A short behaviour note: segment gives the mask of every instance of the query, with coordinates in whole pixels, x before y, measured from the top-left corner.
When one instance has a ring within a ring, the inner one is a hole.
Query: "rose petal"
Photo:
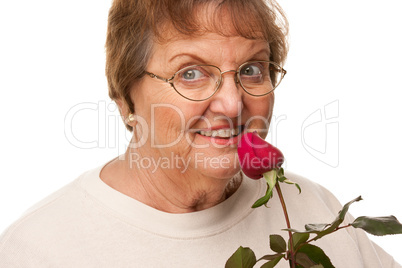
[[[263,173],[267,172],[275,168],[279,168],[283,164],[284,160],[283,155],[279,149],[268,143],[260,137],[255,131],[254,133],[247,133],[242,136],[238,148],[238,152],[240,164],[244,173],[249,177],[253,179],[257,179],[261,178]]]

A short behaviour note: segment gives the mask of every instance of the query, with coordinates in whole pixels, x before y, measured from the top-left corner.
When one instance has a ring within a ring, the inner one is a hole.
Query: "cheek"
[[[185,128],[185,120],[183,112],[177,107],[169,104],[157,104],[152,107],[151,117],[149,119],[151,126],[152,131],[155,133],[154,137],[160,141],[164,141],[166,143],[170,143],[180,138]]]
[[[243,103],[246,108],[262,115],[262,114],[266,114],[271,113],[274,105],[274,101],[275,99],[274,94],[273,92],[265,96],[258,97],[254,97],[249,95],[245,95],[243,99]]]
[[[250,130],[254,130],[258,131],[260,135],[265,137],[268,132],[269,123],[270,123],[273,111],[274,101],[274,97],[273,93],[263,97],[255,98],[249,98],[244,101],[244,113],[247,119],[246,127]]]
[[[171,145],[180,144],[193,142],[191,132],[189,135],[188,130],[202,120],[205,110],[201,105],[191,105],[188,103],[183,104],[179,103],[173,104],[159,104],[153,105],[152,111],[149,120],[152,131],[154,131],[155,142],[166,144],[173,144]],[[190,135],[190,137],[185,136]]]
[[[274,93],[268,95],[268,99],[267,112],[266,110],[267,114],[267,116],[269,123],[271,120],[271,118],[273,114],[274,102],[275,102]]]

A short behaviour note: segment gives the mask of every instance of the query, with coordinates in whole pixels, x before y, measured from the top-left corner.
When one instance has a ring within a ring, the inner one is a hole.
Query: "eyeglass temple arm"
[[[161,77],[155,74],[148,72],[144,72],[152,78],[155,78],[163,81],[169,83],[173,83],[170,81],[174,78],[173,77],[168,79]]]

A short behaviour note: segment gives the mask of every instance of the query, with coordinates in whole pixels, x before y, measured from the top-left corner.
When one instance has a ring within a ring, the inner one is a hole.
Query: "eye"
[[[174,86],[177,90],[200,89],[207,87],[213,82],[214,82],[213,77],[215,77],[216,70],[214,73],[214,68],[210,66],[206,65],[192,65],[194,66],[189,66],[178,71],[175,76],[173,82]],[[219,71],[218,74],[219,77]]]
[[[185,80],[196,80],[201,78],[205,76],[204,75],[203,72],[197,69],[185,69],[187,70],[183,70],[180,74],[181,78]]]
[[[258,65],[260,64],[251,64],[244,66],[240,71],[240,75],[243,76],[251,76],[260,75],[262,73],[261,66]]]

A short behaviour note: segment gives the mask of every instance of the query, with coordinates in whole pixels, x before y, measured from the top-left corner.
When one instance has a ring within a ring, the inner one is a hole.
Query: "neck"
[[[130,165],[127,155],[124,160],[115,159],[106,166],[104,168],[101,173],[101,179],[112,188],[145,204],[161,211],[172,213],[187,213],[207,209],[220,203],[226,199],[237,190],[241,182],[241,174],[239,173],[231,179],[221,179],[202,176],[195,170],[190,169],[183,174],[178,170],[167,169],[169,170],[158,169],[154,170],[150,169],[138,168],[134,165]]]

